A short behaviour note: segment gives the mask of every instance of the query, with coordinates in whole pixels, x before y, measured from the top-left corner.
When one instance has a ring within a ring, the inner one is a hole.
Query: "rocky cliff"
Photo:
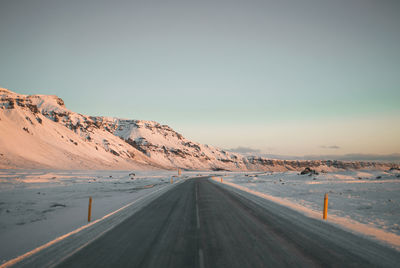
[[[66,108],[64,101],[56,96],[40,95],[21,95],[5,89],[0,89],[0,168],[49,168],[72,169],[134,169],[159,168],[168,169],[181,168],[195,170],[225,170],[240,171],[255,170],[270,171],[298,170],[308,167],[320,170],[373,168],[388,169],[396,165],[368,162],[319,161],[293,161],[268,159],[257,157],[247,157],[210,146],[197,143],[187,139],[168,126],[151,121],[133,120],[105,117],[81,115]]]

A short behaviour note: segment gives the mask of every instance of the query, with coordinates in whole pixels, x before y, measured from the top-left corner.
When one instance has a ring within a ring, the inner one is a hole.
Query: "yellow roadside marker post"
[[[221,184],[223,182],[223,178],[221,176],[220,181],[221,179]]]
[[[181,169],[179,167],[178,172],[178,176],[181,176]]]
[[[88,222],[92,221],[91,220],[91,213],[92,201],[92,197],[89,197],[89,201],[88,212]]]
[[[171,177],[170,182],[172,185],[173,183],[173,177]]]
[[[324,197],[324,204],[323,215],[323,219],[326,220],[327,218],[328,202],[328,193],[326,193]]]

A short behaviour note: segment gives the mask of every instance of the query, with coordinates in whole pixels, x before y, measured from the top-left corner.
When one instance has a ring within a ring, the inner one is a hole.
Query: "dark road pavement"
[[[396,267],[400,259],[398,252],[334,227],[321,221],[310,219],[288,209],[269,202],[267,207],[261,206],[237,193],[210,181],[206,178],[194,178],[181,183],[158,198],[117,226],[60,263],[57,267],[229,267]]]

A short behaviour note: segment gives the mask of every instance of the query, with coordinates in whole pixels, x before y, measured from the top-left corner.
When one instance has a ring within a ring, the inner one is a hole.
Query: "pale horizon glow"
[[[52,0],[20,1],[3,0],[0,4],[0,34],[2,41],[0,52],[0,86],[22,94],[47,94],[60,96],[70,110],[83,114],[108,116],[153,121],[168,125],[189,139],[227,149],[242,147],[262,153],[299,156],[306,155],[381,154],[400,154],[400,51],[397,46],[400,42],[400,1],[347,0],[327,1],[309,0],[265,1],[223,0],[185,1],[181,0],[129,1],[117,0],[112,2],[89,0],[56,1]]]
[[[239,146],[244,145],[250,149],[258,149],[262,152],[271,154],[295,156],[314,155],[340,155],[356,153],[361,154],[391,154],[400,152],[400,145],[398,142],[400,130],[399,119],[398,115],[394,115],[383,118],[376,117],[364,118],[353,118],[349,120],[338,119],[325,121],[321,120],[307,121],[277,122],[266,125],[243,125],[243,128],[236,127],[216,126],[212,126],[213,132],[211,132],[207,129],[203,129],[201,125],[192,124],[185,136],[206,144],[208,140],[213,139],[214,132],[220,132],[225,131],[229,133],[235,133],[235,135],[220,136],[217,142],[221,148],[229,149],[234,148],[230,145],[238,142]],[[386,133],[384,142],[378,138],[382,136],[382,132]],[[251,139],[249,139],[249,130],[252,130]],[[259,146],[259,144],[264,144],[264,146]]]

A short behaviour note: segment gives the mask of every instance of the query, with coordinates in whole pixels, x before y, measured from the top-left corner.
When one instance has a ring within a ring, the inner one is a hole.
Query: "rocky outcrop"
[[[80,160],[79,154],[97,157],[102,161],[107,162],[109,167],[121,168],[121,163],[127,166],[139,163],[153,167],[170,169],[177,168],[196,170],[258,170],[262,171],[269,170],[273,171],[296,170],[300,171],[308,168],[312,170],[349,169],[377,168],[382,169],[397,168],[397,165],[371,162],[348,162],[332,160],[324,161],[295,161],[268,159],[260,157],[245,157],[237,153],[228,152],[214,147],[190,141],[167,125],[162,125],[154,121],[132,120],[107,117],[81,115],[67,109],[63,100],[56,96],[38,95],[21,95],[5,89],[0,89],[0,108],[1,116],[10,121],[10,126],[31,135],[30,139],[36,138],[39,142],[51,144],[48,150],[56,150],[60,144],[60,150],[68,151],[62,155],[69,155],[77,152],[76,161],[84,164],[86,159]],[[25,157],[8,146],[8,154],[17,154],[14,159],[20,159]],[[29,152],[33,157],[28,161],[35,161],[35,152]],[[46,166],[52,165],[50,158]],[[13,159],[9,158],[7,163],[11,163]],[[1,139],[7,139],[6,134]],[[12,139],[15,135],[7,138]],[[13,163],[14,167],[19,165]],[[5,148],[0,148],[0,152]],[[20,122],[16,119],[21,118]],[[22,139],[27,136],[21,136]]]
[[[299,175],[307,175],[307,174],[311,176],[312,175],[318,175],[319,173],[313,169],[312,169],[308,167],[307,167],[299,173],[301,174]]]

